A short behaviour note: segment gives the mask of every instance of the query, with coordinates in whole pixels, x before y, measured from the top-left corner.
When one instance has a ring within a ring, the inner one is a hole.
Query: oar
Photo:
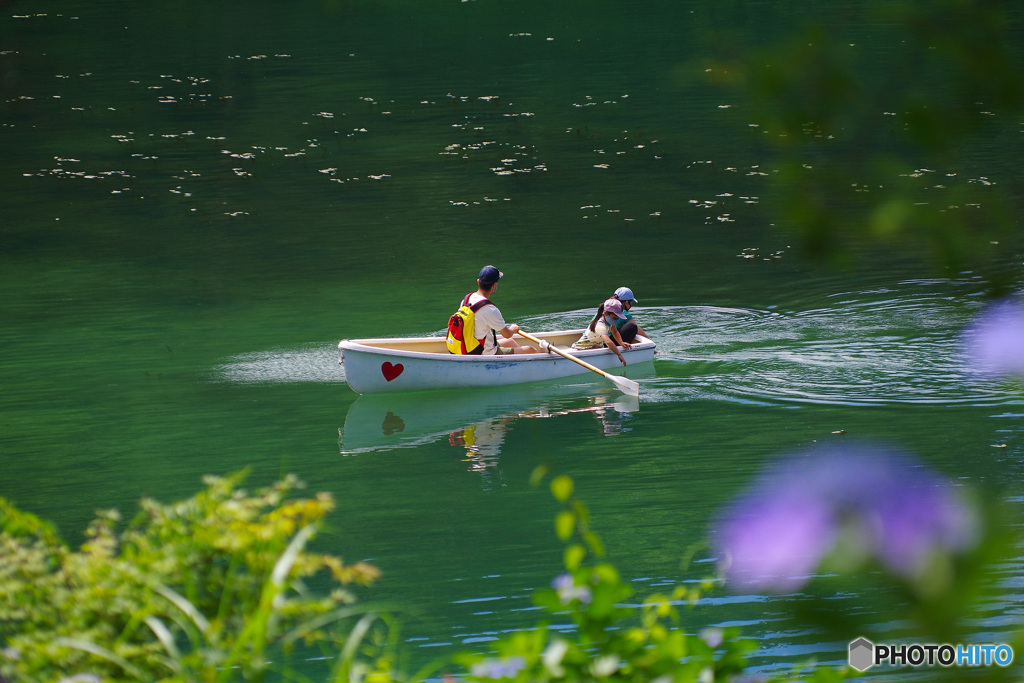
[[[594,372],[604,376],[610,380],[624,393],[630,396],[639,397],[639,384],[627,378],[614,375],[580,359],[565,351],[520,329],[518,334],[536,343],[540,348],[550,350],[565,358],[574,362]]]

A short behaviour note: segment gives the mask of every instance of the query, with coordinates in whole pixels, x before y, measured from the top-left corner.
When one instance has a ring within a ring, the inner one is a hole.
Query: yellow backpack
[[[478,339],[474,337],[475,329],[475,313],[482,307],[491,303],[488,299],[483,299],[470,306],[469,301],[471,294],[466,296],[460,307],[449,319],[446,342],[449,352],[453,354],[468,354],[477,355],[483,353],[485,338]]]

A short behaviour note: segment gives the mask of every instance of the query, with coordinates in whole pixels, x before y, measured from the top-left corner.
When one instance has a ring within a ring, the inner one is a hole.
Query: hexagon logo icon
[[[860,672],[863,672],[874,665],[874,644],[861,636],[849,644],[849,655],[848,660],[850,666]]]

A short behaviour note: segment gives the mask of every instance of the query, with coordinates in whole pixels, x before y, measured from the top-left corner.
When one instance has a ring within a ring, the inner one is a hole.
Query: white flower
[[[542,661],[545,668],[553,677],[560,677],[564,676],[564,671],[561,662],[569,648],[569,642],[559,639],[551,642],[545,650],[542,656]]]
[[[613,674],[619,669],[621,661],[617,655],[605,655],[594,660],[590,666],[590,671],[593,676],[601,678],[609,676]]]

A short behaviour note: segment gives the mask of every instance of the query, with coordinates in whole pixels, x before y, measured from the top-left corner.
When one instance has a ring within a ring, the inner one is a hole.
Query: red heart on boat
[[[398,364],[393,364],[389,362],[384,362],[380,368],[385,379],[389,382],[398,377],[404,370],[404,365],[400,363]]]

